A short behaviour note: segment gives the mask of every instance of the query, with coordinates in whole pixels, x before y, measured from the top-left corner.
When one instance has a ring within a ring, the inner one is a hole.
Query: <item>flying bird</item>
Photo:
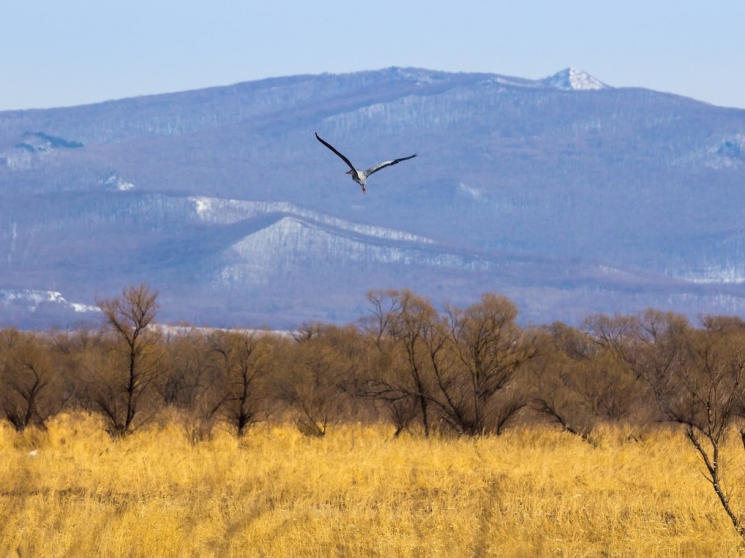
[[[382,169],[396,164],[402,161],[411,159],[417,156],[416,154],[406,157],[384,162],[380,164],[363,171],[356,169],[348,159],[331,145],[320,137],[316,132],[315,134],[317,139],[338,156],[352,169],[345,174],[350,174],[353,180],[361,186],[363,194],[366,193],[366,181],[369,176]]]

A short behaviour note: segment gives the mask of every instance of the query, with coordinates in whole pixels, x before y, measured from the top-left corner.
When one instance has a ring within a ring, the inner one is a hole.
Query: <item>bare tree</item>
[[[50,401],[51,389],[54,373],[48,343],[38,334],[31,332],[22,333],[15,329],[4,330],[0,336],[0,344],[4,356],[0,361],[0,384],[3,394],[3,407],[6,418],[20,431],[30,426],[44,427],[46,419],[53,413]]]
[[[123,436],[129,434],[143,423],[141,412],[145,398],[154,393],[153,385],[162,373],[160,365],[161,334],[152,327],[158,310],[157,291],[152,293],[147,285],[125,288],[118,298],[97,300],[99,307],[103,313],[105,322],[107,356],[94,373],[93,392],[93,403],[106,419],[108,432],[113,436]]]
[[[563,324],[555,323],[540,332],[543,349],[541,356],[533,360],[528,367],[530,390],[530,405],[533,410],[547,417],[564,431],[587,438],[591,427],[585,415],[581,412],[582,406],[578,394],[571,387],[574,383],[573,375],[578,367],[590,360],[591,356],[573,330]],[[598,348],[594,344],[593,349]]]
[[[585,329],[597,342],[613,352],[616,356],[630,368],[637,377],[645,379],[653,390],[664,386],[664,379],[670,376],[680,365],[691,326],[686,317],[672,313],[649,309],[635,316],[620,316],[610,317],[603,315],[591,316],[585,320]],[[659,394],[655,392],[656,399],[660,400]]]
[[[430,433],[430,405],[432,400],[431,383],[431,360],[425,339],[433,335],[441,319],[429,300],[418,296],[408,290],[370,291],[367,296],[373,307],[372,315],[365,323],[366,331],[375,337],[380,351],[384,353],[388,365],[385,369],[381,369],[376,377],[368,379],[363,391],[367,395],[397,406],[408,400],[416,402],[417,410],[427,437]]]
[[[560,426],[565,431],[582,436],[585,440],[590,441],[589,435],[597,422],[617,422],[647,415],[640,412],[646,403],[642,396],[646,388],[644,382],[638,378],[606,347],[596,342],[592,335],[560,323],[555,323],[541,330],[543,356],[531,363],[530,370],[532,392],[531,401],[532,408]],[[642,422],[640,417],[635,423]]]
[[[187,328],[164,336],[163,340],[167,356],[164,381],[157,384],[164,402],[177,410],[181,425],[188,439],[194,444],[209,438],[216,421],[216,414],[223,401],[224,393],[220,375],[215,371],[220,368],[206,333],[196,328]]]
[[[702,318],[702,329],[693,329],[684,317],[652,310],[648,310],[632,319],[614,320],[598,316],[589,322],[598,338],[612,348],[637,374],[648,382],[661,413],[668,421],[683,425],[687,438],[701,458],[706,468],[707,478],[739,535],[745,539],[745,526],[740,515],[732,508],[722,480],[721,451],[725,436],[745,403],[745,328],[741,322],[713,317]]]
[[[265,388],[265,379],[269,371],[272,360],[272,348],[267,333],[235,331],[216,331],[209,335],[209,342],[212,350],[218,357],[217,367],[220,375],[221,395],[210,412],[218,414],[222,420],[233,427],[239,437],[244,435],[250,426],[260,421],[266,413]]]
[[[525,363],[537,355],[539,346],[534,332],[520,328],[516,323],[517,307],[507,298],[486,292],[479,302],[463,310],[448,306],[450,346],[454,354],[453,363],[446,364],[435,354],[439,341],[429,347],[434,370],[439,390],[436,399],[439,407],[450,424],[459,432],[469,435],[482,435],[491,424],[496,432],[501,432],[506,422],[527,403],[513,393],[507,393],[515,378]],[[501,397],[501,405],[495,405],[498,393]]]
[[[664,379],[664,385],[655,390],[662,394],[661,407],[669,419],[685,425],[685,434],[704,462],[708,475],[708,479],[738,533],[745,539],[745,526],[740,515],[734,512],[722,483],[721,452],[723,440],[732,422],[745,401],[745,334],[744,330],[724,332],[715,330],[715,321],[704,320],[704,327],[702,331],[691,332],[691,340],[687,346],[686,360],[683,366],[676,368],[674,376]]]
[[[306,435],[320,437],[325,435],[330,424],[340,420],[354,406],[354,401],[357,371],[364,354],[359,330],[353,326],[339,327],[331,325],[305,324],[294,336],[296,343],[291,347],[287,347],[284,367],[286,372],[280,387],[283,398],[294,412],[294,420],[299,430]]]
[[[415,402],[425,430],[425,435],[429,435],[431,415],[436,417],[458,434],[481,435],[489,429],[499,433],[518,410],[526,404],[525,399],[513,386],[513,380],[523,364],[537,355],[538,347],[533,332],[524,330],[516,324],[517,308],[507,298],[490,293],[483,295],[480,301],[464,310],[448,305],[446,315],[439,314],[429,301],[406,291],[372,291],[367,295],[375,310],[365,324],[381,352],[386,354],[387,367],[366,383],[367,393],[387,403],[391,409],[399,433],[411,419],[411,402]]]

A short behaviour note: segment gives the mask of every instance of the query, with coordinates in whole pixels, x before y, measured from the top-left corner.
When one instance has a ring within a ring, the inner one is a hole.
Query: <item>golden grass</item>
[[[390,438],[390,429],[347,425],[331,431],[324,439],[305,439],[291,427],[258,427],[242,440],[218,431],[211,440],[192,445],[176,422],[119,440],[109,440],[94,417],[61,415],[50,424],[47,432],[16,433],[6,425],[0,426],[0,556],[319,556],[736,556],[745,548],[702,475],[700,462],[681,434],[662,432],[649,435],[639,442],[629,442],[623,429],[608,429],[596,434],[596,447],[570,435],[546,428],[516,429],[496,438],[427,440],[417,437]],[[727,481],[730,487],[745,487],[745,451],[733,441],[727,448]]]

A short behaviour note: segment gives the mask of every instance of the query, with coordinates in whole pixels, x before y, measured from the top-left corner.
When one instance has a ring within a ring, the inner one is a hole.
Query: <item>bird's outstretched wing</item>
[[[320,142],[332,151],[338,156],[349,166],[352,171],[356,171],[355,167],[352,164],[346,157],[337,150],[330,144],[324,140],[315,132],[315,135],[319,142]]]
[[[417,156],[416,154],[410,156],[402,158],[395,159],[391,161],[384,162],[365,171],[365,175],[368,176],[382,169],[396,164],[402,161],[408,160],[413,158]]]

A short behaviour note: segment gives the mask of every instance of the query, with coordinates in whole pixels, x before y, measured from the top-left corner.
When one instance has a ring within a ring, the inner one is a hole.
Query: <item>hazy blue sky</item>
[[[719,105],[745,107],[745,0],[509,0],[455,0],[447,2],[416,0],[337,1],[331,0],[33,0],[3,0],[0,10],[0,110],[73,105],[146,94],[176,91],[300,73],[347,72],[397,66],[412,66],[438,70],[488,72],[539,79],[569,66],[578,67],[613,86],[638,86],[681,94]]]

